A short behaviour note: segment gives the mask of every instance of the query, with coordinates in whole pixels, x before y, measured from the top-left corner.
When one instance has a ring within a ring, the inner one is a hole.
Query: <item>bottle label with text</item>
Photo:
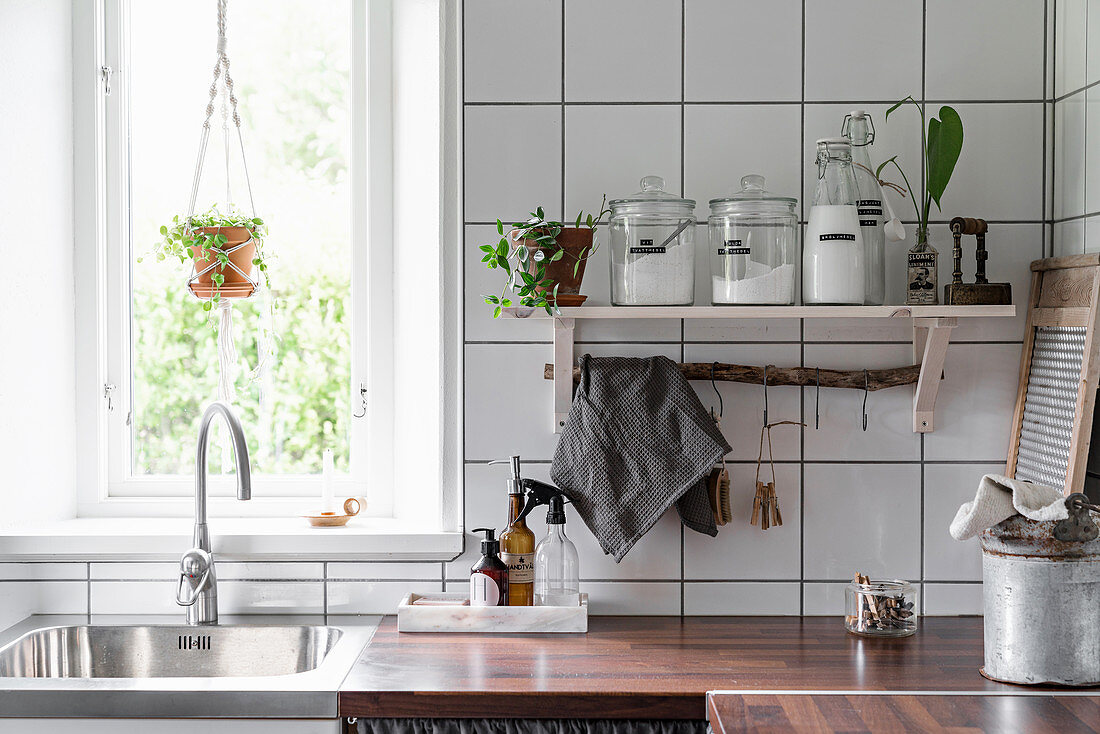
[[[500,558],[509,567],[509,584],[516,584],[533,583],[534,579],[534,573],[533,554],[529,553],[524,554],[520,553],[501,553]]]

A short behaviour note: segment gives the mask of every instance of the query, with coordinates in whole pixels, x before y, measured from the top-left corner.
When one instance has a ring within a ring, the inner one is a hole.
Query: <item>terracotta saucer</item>
[[[557,297],[557,305],[560,307],[572,307],[582,305],[587,298],[587,295],[575,294],[561,294],[559,293]]]
[[[246,298],[253,295],[255,288],[249,283],[242,284],[227,284],[222,286],[219,290],[220,295],[227,298]],[[194,295],[200,298],[210,298],[214,293],[214,289],[212,284],[192,283],[188,287]]]

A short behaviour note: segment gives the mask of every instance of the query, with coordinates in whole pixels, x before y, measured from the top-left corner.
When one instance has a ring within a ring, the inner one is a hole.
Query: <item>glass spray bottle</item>
[[[841,130],[851,143],[853,172],[858,194],[857,209],[864,247],[865,305],[882,305],[885,301],[885,243],[883,191],[870,161],[869,150],[875,139],[874,123],[864,110],[854,110],[846,116]]]
[[[565,534],[565,522],[564,501],[560,493],[550,497],[547,518],[547,535],[538,544],[535,550],[535,604],[539,606],[576,606],[580,603],[579,588],[579,560],[576,548]]]

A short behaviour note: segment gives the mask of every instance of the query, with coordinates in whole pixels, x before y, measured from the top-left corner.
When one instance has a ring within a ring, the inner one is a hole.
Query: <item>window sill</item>
[[[214,518],[209,521],[213,550],[218,559],[248,561],[310,560],[339,561],[371,560],[450,561],[463,552],[462,532],[425,531],[393,519],[375,518],[357,518],[344,528],[313,528],[298,518]],[[176,560],[191,545],[193,521],[187,518],[78,518],[0,530],[0,560],[31,561],[89,561]]]

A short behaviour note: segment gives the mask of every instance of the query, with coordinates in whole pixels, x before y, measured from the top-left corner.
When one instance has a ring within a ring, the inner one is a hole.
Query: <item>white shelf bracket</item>
[[[554,325],[553,362],[554,367],[553,376],[554,423],[553,428],[554,433],[560,433],[566,422],[571,407],[573,395],[573,364],[575,319],[570,317],[555,317],[553,321]]]
[[[934,412],[947,351],[950,341],[952,331],[957,325],[958,317],[940,317],[936,318],[914,318],[913,323],[914,360],[919,360],[921,369],[914,396],[913,421],[913,431],[919,433],[929,433],[934,431]]]

